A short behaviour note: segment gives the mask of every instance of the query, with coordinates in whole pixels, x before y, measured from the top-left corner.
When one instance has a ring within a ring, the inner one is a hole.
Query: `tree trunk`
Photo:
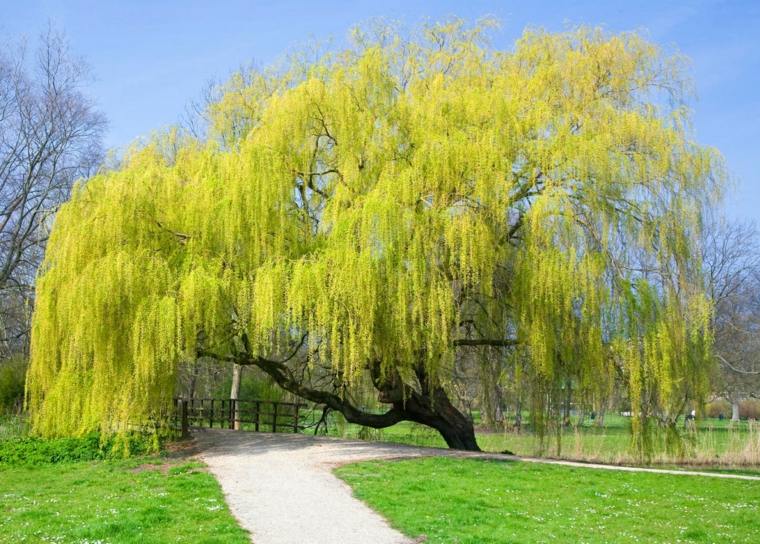
[[[410,420],[436,429],[441,435],[450,448],[471,451],[480,451],[476,439],[472,420],[459,411],[450,401],[443,387],[437,386],[433,390],[431,395],[423,395],[414,391],[401,410],[406,412]]]
[[[607,405],[608,404],[604,403],[599,406],[599,411],[596,416],[595,421],[595,425],[598,427],[604,427],[605,416],[607,409]]]
[[[238,401],[239,399],[241,380],[243,368],[241,365],[233,363],[232,376],[232,382],[231,386],[230,399],[234,406],[234,425],[233,423],[234,430],[240,430],[240,410]]]
[[[568,378],[565,385],[565,395],[563,411],[563,425],[567,427],[570,425],[570,413],[572,398],[572,381]]]
[[[522,402],[519,396],[516,403],[515,414],[513,429],[516,432],[520,432],[522,425]]]
[[[731,420],[734,421],[739,421],[740,419],[739,405],[739,401],[735,399],[732,399],[732,415]]]
[[[420,386],[420,391],[405,385],[397,372],[388,377],[381,377],[379,362],[370,363],[369,368],[373,384],[379,394],[379,402],[393,406],[387,412],[380,414],[363,411],[350,403],[348,399],[336,393],[312,388],[303,383],[284,362],[243,354],[236,359],[239,364],[256,366],[273,378],[278,385],[289,392],[318,404],[323,404],[341,413],[348,422],[374,428],[386,428],[405,419],[437,429],[450,448],[472,451],[480,451],[475,436],[473,422],[458,410],[451,402],[443,387],[437,383],[432,383],[426,373],[424,363],[420,363],[415,370]]]
[[[192,368],[190,378],[189,388],[188,395],[188,399],[194,400],[196,396],[196,386],[198,375],[198,363],[196,359],[192,364]]]
[[[429,425],[438,431],[444,439],[449,448],[470,451],[481,451],[477,443],[472,422],[455,409],[455,414],[451,414],[449,418],[441,418],[440,422]]]
[[[379,366],[370,367],[375,388],[379,391],[379,398],[381,402],[392,404],[393,408],[401,414],[401,418],[428,426],[437,430],[450,448],[472,451],[481,451],[476,441],[473,422],[453,405],[444,389],[440,384],[432,382],[425,369],[424,363],[420,363],[414,370],[420,386],[419,390],[405,385],[398,374],[382,379],[380,375]]]
[[[504,420],[503,401],[503,397],[500,392],[497,397],[497,401],[495,414],[496,416],[496,423],[499,427],[503,427]]]

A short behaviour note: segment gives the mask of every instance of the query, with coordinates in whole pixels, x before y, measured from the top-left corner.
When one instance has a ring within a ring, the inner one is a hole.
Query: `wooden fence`
[[[187,436],[190,428],[224,428],[250,431],[285,432],[299,432],[299,411],[303,404],[260,400],[204,399],[187,399],[177,398],[175,402],[175,413],[178,426],[183,436]]]

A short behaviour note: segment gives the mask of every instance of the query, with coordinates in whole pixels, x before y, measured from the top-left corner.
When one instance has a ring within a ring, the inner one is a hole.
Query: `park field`
[[[353,488],[355,495],[381,514],[396,528],[414,539],[426,535],[426,544],[585,543],[669,543],[673,542],[747,544],[760,542],[760,519],[757,515],[757,506],[760,502],[760,481],[743,481],[694,476],[621,472],[526,463],[442,458],[416,460],[367,462],[340,467],[336,473]]]
[[[383,516],[399,531],[415,538],[425,535],[427,544],[578,542],[643,542],[752,543],[760,541],[760,518],[756,515],[760,497],[760,481],[725,479],[697,476],[623,472],[530,463],[449,458],[428,458],[420,460],[376,461],[344,465],[335,472],[353,488],[354,494]],[[111,459],[92,438],[41,440],[25,438],[23,421],[8,419],[0,423],[0,543],[50,542],[86,544],[103,543],[241,543],[251,541],[229,511],[218,483],[201,463],[178,452],[147,455],[139,450],[129,459]],[[434,437],[407,425],[398,425],[370,438],[404,442],[435,444]],[[495,449],[505,445],[531,447],[529,433],[521,433],[525,442],[487,442],[488,435],[480,434],[481,445]],[[750,467],[725,471],[754,473]],[[751,429],[742,430],[744,440]]]
[[[559,439],[556,433],[547,434],[542,443],[526,424],[521,432],[506,431],[496,432],[478,428],[478,414],[474,413],[479,446],[486,452],[501,452],[508,451],[521,456],[534,456],[617,464],[696,467],[753,473],[760,472],[760,423],[752,421],[731,422],[727,420],[703,419],[690,431],[680,427],[681,440],[678,449],[668,448],[663,437],[655,437],[651,457],[646,464],[636,455],[631,446],[630,419],[609,414],[603,427],[590,424],[571,426],[562,429]],[[436,430],[410,422],[402,422],[386,429],[374,430],[343,422],[334,417],[327,429],[329,435],[346,438],[356,438],[431,447],[447,447]]]

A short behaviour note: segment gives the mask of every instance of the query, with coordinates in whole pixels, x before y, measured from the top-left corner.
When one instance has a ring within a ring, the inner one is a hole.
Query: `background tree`
[[[34,58],[29,58],[23,45],[5,48],[0,57],[0,289],[5,355],[22,345],[21,340],[28,331],[25,306],[31,295],[36,270],[41,260],[52,216],[60,203],[68,199],[71,187],[76,179],[90,176],[102,158],[101,143],[104,120],[83,93],[82,87],[88,76],[83,62],[72,56],[63,37],[51,31],[42,36]]]
[[[760,245],[756,227],[751,224],[732,223],[712,217],[704,230],[703,257],[705,275],[708,292],[715,305],[714,329],[715,339],[715,355],[720,373],[716,379],[716,392],[730,401],[732,408],[732,420],[739,420],[739,403],[744,399],[760,396]]]
[[[527,31],[510,53],[490,49],[481,24],[472,29],[457,21],[428,27],[410,38],[388,28],[372,34],[356,33],[354,48],[249,77],[243,93],[225,94],[210,112],[211,125],[206,141],[171,134],[130,155],[119,170],[104,173],[78,189],[57,216],[38,286],[28,390],[34,430],[45,435],[128,428],[129,422],[163,415],[170,407],[179,363],[202,356],[260,369],[287,391],[342,413],[348,421],[381,428],[406,419],[435,428],[452,448],[478,449],[472,424],[451,400],[455,367],[468,350],[520,348],[527,358],[522,379],[531,383],[529,405],[538,425],[559,414],[564,386],[571,379],[578,394],[596,391],[618,372],[629,387],[636,437],[644,437],[650,420],[673,423],[687,401],[704,395],[710,360],[710,311],[695,255],[701,212],[722,175],[718,156],[692,142],[682,102],[680,64],[633,34],[613,35],[586,29],[560,34]],[[381,414],[364,409],[370,396],[387,407]]]
[[[72,56],[63,37],[50,29],[39,41],[34,55],[28,55],[25,45],[6,45],[0,52],[0,365],[10,365],[2,371],[7,375],[11,366],[20,368],[19,363],[6,362],[12,358],[26,358],[35,273],[41,261],[52,217],[60,203],[68,199],[72,185],[77,178],[90,176],[101,159],[101,138],[105,124],[103,116],[95,110],[82,89],[89,75],[82,61]],[[14,372],[20,376],[23,389],[23,372]]]

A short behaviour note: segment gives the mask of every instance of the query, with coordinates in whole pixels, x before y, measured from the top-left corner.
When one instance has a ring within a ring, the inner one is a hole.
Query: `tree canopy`
[[[682,63],[636,35],[581,29],[557,34],[527,30],[509,52],[489,46],[485,23],[471,27],[455,20],[408,35],[391,29],[354,33],[353,47],[307,60],[295,58],[283,69],[237,75],[221,88],[220,100],[210,105],[208,137],[199,140],[174,131],[130,152],[119,168],[105,171],[78,187],[57,216],[37,286],[28,392],[34,430],[45,435],[76,433],[96,428],[112,431],[167,413],[179,363],[202,355],[260,367],[288,390],[341,411],[349,420],[380,427],[406,419],[435,426],[453,447],[477,448],[468,425],[446,397],[455,363],[468,350],[499,350],[506,366],[518,350],[525,358],[536,413],[549,411],[559,383],[571,377],[583,390],[603,394],[618,377],[628,385],[636,434],[653,417],[668,420],[704,391],[710,357],[710,303],[702,292],[696,247],[703,208],[720,186],[722,171],[719,154],[692,141]],[[381,415],[363,412],[358,395],[371,390],[391,408]]]

